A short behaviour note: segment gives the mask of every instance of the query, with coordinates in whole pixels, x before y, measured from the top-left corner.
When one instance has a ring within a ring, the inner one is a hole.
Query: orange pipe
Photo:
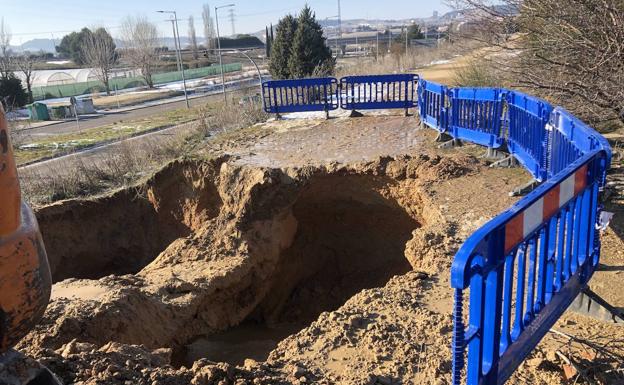
[[[17,230],[20,225],[21,220],[20,216],[21,196],[19,182],[17,175],[17,170],[15,162],[8,128],[4,110],[0,103],[0,238],[10,234]]]

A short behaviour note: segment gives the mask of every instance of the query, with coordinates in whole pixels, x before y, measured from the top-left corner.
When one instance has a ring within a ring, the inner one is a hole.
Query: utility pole
[[[340,38],[342,38],[342,34],[341,15],[341,5],[340,0],[337,0],[338,4],[338,16],[337,14],[338,20],[338,34]]]
[[[218,9],[225,8],[234,7],[235,4],[231,4],[215,7],[215,16],[217,32],[217,38],[218,52],[220,67],[222,86],[224,101],[225,105],[227,105],[227,99],[225,85],[225,81],[223,65],[221,48],[220,41],[220,35],[218,17]]]
[[[181,44],[179,38],[178,20],[176,11],[162,11],[156,11],[159,13],[166,13],[173,14],[174,18],[175,26],[174,31],[174,40],[176,43],[176,50],[178,61],[179,59],[183,83],[183,87],[186,104],[186,107],[190,109],[190,106],[188,96],[185,74],[181,51]]]
[[[379,31],[376,31],[376,61],[378,61],[379,57]]]
[[[235,18],[234,9],[229,9],[228,14],[229,19],[231,23],[232,34],[233,38],[236,34],[235,27]]]
[[[410,28],[406,27],[405,28],[405,53],[406,57],[408,53],[408,29]]]

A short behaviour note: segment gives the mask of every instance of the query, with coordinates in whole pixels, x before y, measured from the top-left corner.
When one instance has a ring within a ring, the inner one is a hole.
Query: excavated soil
[[[60,202],[37,211],[54,275],[53,297],[42,322],[17,348],[47,366],[67,383],[88,384],[449,384],[451,371],[452,298],[447,276],[453,255],[463,240],[483,223],[515,201],[506,193],[529,179],[522,170],[490,169],[475,146],[441,151],[434,148],[431,132],[417,130],[417,120],[399,117],[369,117],[357,119],[272,122],[214,142],[195,158],[174,161],[143,184],[101,197]],[[546,340],[512,379],[512,383],[561,383],[564,371],[553,360]],[[620,329],[605,326],[611,336],[624,334]],[[582,317],[572,323],[594,325]]]

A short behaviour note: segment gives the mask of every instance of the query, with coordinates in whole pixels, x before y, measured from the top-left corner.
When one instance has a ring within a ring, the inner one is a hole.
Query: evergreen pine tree
[[[265,27],[265,54],[267,58],[270,58],[271,48],[271,42],[272,44],[270,37],[268,27]]]
[[[315,15],[307,4],[301,12],[297,21],[297,27],[292,44],[290,58],[288,64],[290,75],[294,78],[308,77],[312,75],[327,75],[333,73],[335,62],[332,56],[330,48],[326,44],[326,40],[323,34],[322,28],[316,20]]]
[[[288,66],[288,64],[291,52],[291,47],[297,26],[297,20],[292,15],[288,15],[280,20],[276,28],[276,35],[271,47],[269,69],[273,79],[286,79],[291,77]]]
[[[274,28],[271,22],[270,27],[270,36],[271,44],[275,43],[274,42]]]

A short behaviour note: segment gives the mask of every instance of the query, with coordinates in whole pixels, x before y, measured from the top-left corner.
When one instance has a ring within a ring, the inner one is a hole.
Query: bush
[[[458,68],[455,72],[453,81],[453,85],[459,87],[497,87],[501,86],[501,81],[492,69],[488,65],[487,63],[483,62],[472,61],[466,65],[468,66]]]

